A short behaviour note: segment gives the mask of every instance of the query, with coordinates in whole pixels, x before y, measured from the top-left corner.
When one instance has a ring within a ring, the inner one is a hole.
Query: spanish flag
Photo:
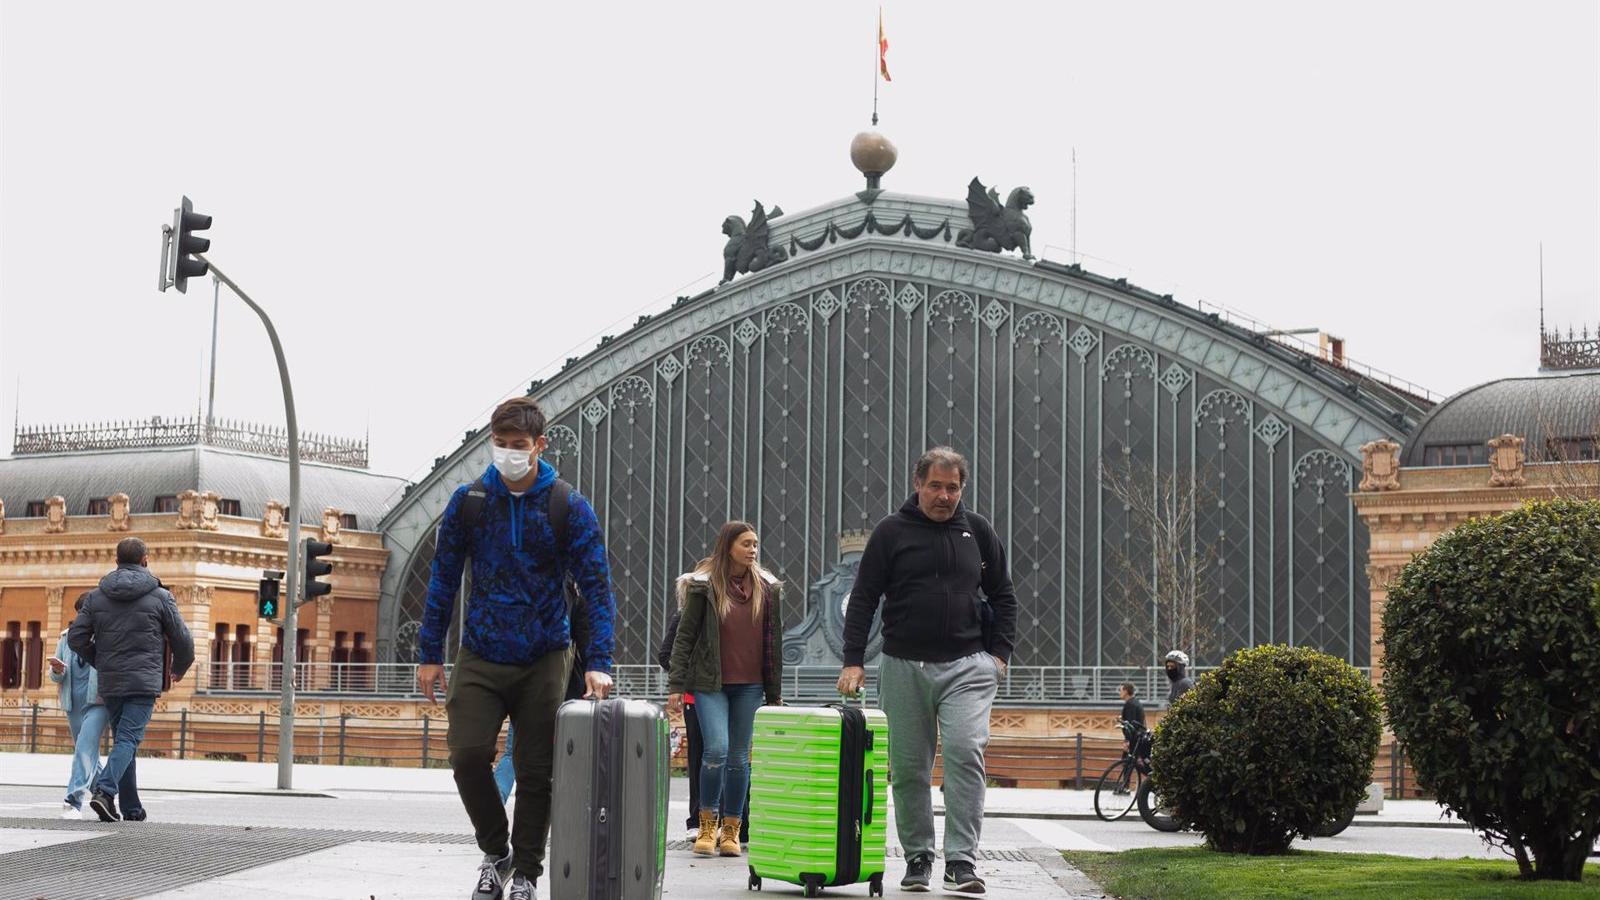
[[[884,31],[882,11],[880,6],[878,28],[879,66],[880,74],[885,82],[892,82],[886,61],[886,55],[889,45]]]

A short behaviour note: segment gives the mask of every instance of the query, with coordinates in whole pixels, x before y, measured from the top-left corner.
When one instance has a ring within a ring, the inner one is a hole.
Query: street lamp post
[[[301,497],[300,492],[300,458],[296,412],[291,381],[281,343],[270,317],[230,278],[202,255],[194,254],[198,259],[209,264],[211,275],[226,285],[258,315],[266,328],[276,359],[285,404],[290,474],[290,500],[288,512],[288,537],[285,600],[283,604],[282,666],[277,787],[285,790],[292,789],[294,712],[294,678],[297,650],[297,612],[301,589],[300,544]]]

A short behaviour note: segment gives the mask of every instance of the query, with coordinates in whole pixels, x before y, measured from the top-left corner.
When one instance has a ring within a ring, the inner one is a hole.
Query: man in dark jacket
[[[180,680],[194,662],[194,644],[173,596],[149,570],[146,544],[137,537],[126,538],[117,544],[117,569],[105,576],[84,603],[67,635],[69,648],[97,670],[99,692],[105,703],[114,741],[110,755],[92,787],[90,805],[102,822],[119,819],[115,803],[119,782],[132,762],[163,686],[167,649],[172,649],[174,682]]]
[[[847,607],[839,691],[852,696],[865,683],[864,654],[873,618],[882,597],[883,650],[880,665],[880,701],[890,726],[890,770],[898,833],[907,864],[902,890],[928,891],[935,847],[930,775],[936,750],[942,742],[945,803],[945,890],[964,893],[984,893],[984,883],[973,868],[982,827],[986,781],[984,763],[992,704],[1012,651],[1017,605],[1003,547],[986,519],[966,509],[959,501],[968,475],[965,458],[948,447],[936,447],[919,458],[914,471],[915,494],[896,512],[875,526],[862,557]],[[992,610],[992,626],[986,626],[984,603]]]
[[[1190,662],[1188,655],[1182,650],[1173,650],[1167,654],[1164,660],[1164,668],[1170,683],[1168,705],[1174,703],[1195,684],[1194,679],[1187,673]]]

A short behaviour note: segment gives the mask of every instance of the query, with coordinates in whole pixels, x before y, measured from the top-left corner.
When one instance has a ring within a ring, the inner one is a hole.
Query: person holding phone
[[[74,753],[61,816],[70,819],[81,818],[85,793],[99,772],[98,744],[108,722],[107,710],[98,693],[98,676],[96,670],[68,647],[67,631],[63,630],[54,655],[48,658],[51,680],[58,685],[59,704],[67,715],[74,746]],[[76,599],[75,612],[80,611],[90,592],[85,592]]]

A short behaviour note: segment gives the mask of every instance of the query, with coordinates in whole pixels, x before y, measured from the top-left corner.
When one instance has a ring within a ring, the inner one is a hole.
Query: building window
[[[1547,439],[1546,460],[1554,462],[1567,462],[1590,461],[1600,459],[1600,445],[1594,437],[1565,437]]]
[[[177,496],[173,495],[156,496],[153,507],[153,512],[158,513],[176,513],[179,509],[179,504]]]
[[[1487,463],[1486,444],[1450,444],[1448,445],[1428,445],[1425,449],[1425,466],[1450,466],[1483,465]]]
[[[218,502],[218,511],[220,515],[241,516],[241,502],[237,499],[220,499]]]
[[[41,500],[32,500],[27,502],[25,512],[25,517],[32,518],[41,518],[46,516],[48,506],[47,501]]]
[[[358,530],[358,522],[357,515],[353,513],[344,513],[339,516],[340,525],[342,530]]]
[[[94,498],[89,500],[87,510],[87,515],[96,516],[110,514],[110,504],[108,498]]]
[[[0,639],[0,689],[12,689],[20,687],[22,683],[23,641],[21,635],[21,624],[18,620],[6,623],[3,635]]]
[[[25,633],[22,622],[12,621],[6,624],[0,643],[0,688],[10,689],[19,688],[36,690],[42,686],[44,651],[40,621],[28,621]]]

